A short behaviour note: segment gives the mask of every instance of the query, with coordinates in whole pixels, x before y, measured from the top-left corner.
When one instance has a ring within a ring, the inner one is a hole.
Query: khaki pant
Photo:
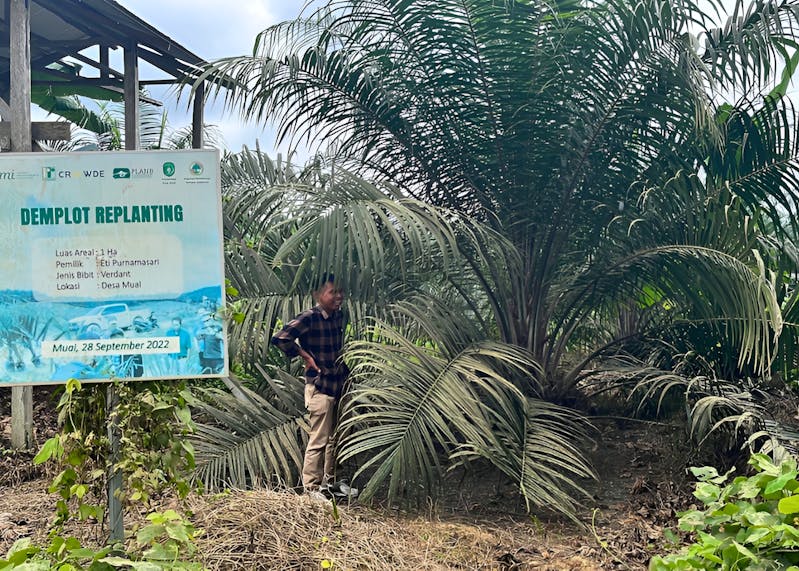
[[[318,391],[311,383],[305,385],[304,395],[306,408],[310,415],[310,425],[309,440],[305,452],[302,474],[303,487],[307,491],[318,489],[323,482],[334,475],[335,462],[332,437],[336,412],[336,399]]]

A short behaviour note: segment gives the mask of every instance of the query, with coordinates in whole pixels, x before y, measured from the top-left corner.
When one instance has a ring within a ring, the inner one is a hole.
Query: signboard
[[[224,280],[219,165],[217,151],[189,150],[179,151],[0,154],[0,384],[57,384],[73,378],[82,380],[195,378],[225,376],[228,370],[224,323],[220,316],[224,301]]]

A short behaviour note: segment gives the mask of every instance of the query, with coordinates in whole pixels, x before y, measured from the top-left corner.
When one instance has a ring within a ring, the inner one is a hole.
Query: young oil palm
[[[391,181],[400,194],[474,216],[506,238],[520,262],[518,267],[483,266],[475,253],[463,248],[466,264],[480,283],[500,340],[529,349],[544,372],[546,389],[556,396],[562,392],[560,364],[576,319],[589,299],[567,299],[606,264],[607,236],[603,230],[622,209],[632,213],[652,188],[665,188],[675,175],[707,177],[708,161],[731,151],[725,134],[741,117],[733,112],[720,119],[712,93],[743,93],[749,101],[763,94],[777,67],[773,57],[789,40],[795,11],[790,3],[737,4],[727,26],[719,27],[691,1],[652,0],[642,3],[511,2],[507,3],[349,0],[327,3],[305,17],[273,27],[259,36],[252,56],[219,60],[208,74],[234,80],[225,84],[227,103],[249,119],[275,119],[282,138],[336,143],[341,151],[336,159],[374,179]],[[758,184],[744,173],[712,172],[705,189],[710,195],[725,184],[753,210],[771,205],[770,198],[797,195],[790,171],[761,153],[779,155],[787,116],[772,114],[763,118],[768,135],[756,160],[770,173],[772,185]],[[762,322],[751,308],[727,308],[752,328]],[[797,156],[791,147],[781,164],[793,164]],[[706,263],[700,253],[697,271]]]
[[[738,366],[766,371],[782,324],[776,294],[756,242],[736,231],[767,219],[779,229],[784,209],[795,211],[797,149],[793,136],[794,115],[788,106],[762,104],[775,74],[775,54],[786,54],[797,12],[792,2],[736,4],[731,18],[721,28],[692,1],[598,2],[342,0],[324,4],[308,15],[261,33],[252,56],[219,60],[206,74],[218,78],[228,104],[249,119],[276,121],[281,138],[337,146],[335,165],[321,189],[304,189],[302,201],[285,206],[268,193],[249,197],[271,214],[253,220],[238,263],[260,268],[252,287],[281,292],[244,315],[268,329],[316,274],[331,270],[345,277],[371,304],[353,304],[355,317],[381,312],[378,339],[404,346],[386,309],[413,291],[447,298],[452,311],[473,320],[483,340],[503,343],[501,378],[517,388],[516,398],[568,399],[585,365],[615,339],[598,339],[574,365],[563,366],[590,319],[612,315],[652,291],[668,297],[674,310],[704,322],[715,335],[730,337]],[[495,440],[454,440],[515,476],[527,500],[544,502],[526,483],[537,477],[524,458],[527,410],[510,397],[493,423]],[[367,427],[393,423],[387,415],[352,404],[342,456],[370,451]],[[429,487],[431,454],[380,453],[372,489],[391,473],[416,474]],[[365,387],[406,366],[397,356],[386,361],[374,347],[356,354],[364,364],[358,379]],[[464,346],[427,332],[439,362],[425,369],[429,383]],[[438,422],[408,433],[419,450],[432,450],[452,436]],[[442,315],[415,312],[422,330],[442,334],[432,321]],[[265,346],[267,335],[256,327],[246,347]],[[513,366],[515,350],[528,356],[524,367]],[[379,440],[375,447],[390,451],[397,441]],[[414,386],[406,386],[405,406],[412,406]],[[454,376],[464,383],[479,382],[462,371]],[[353,187],[370,193],[346,195],[347,183]],[[719,104],[722,92],[736,98],[729,104]],[[459,435],[477,435],[464,426]]]

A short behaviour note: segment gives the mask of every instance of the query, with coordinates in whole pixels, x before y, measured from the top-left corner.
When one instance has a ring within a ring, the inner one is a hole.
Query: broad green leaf
[[[716,481],[720,477],[716,468],[711,466],[706,466],[702,467],[690,467],[689,470],[697,480],[702,481],[710,481],[714,483],[721,483]]]
[[[799,513],[799,495],[793,495],[795,496],[790,496],[780,499],[778,503],[778,509],[780,513],[785,514],[790,514]]]
[[[750,550],[736,541],[732,541],[732,543],[735,547],[737,551],[749,559],[755,564],[761,560]]]
[[[738,496],[743,499],[753,499],[757,497],[761,492],[761,487],[754,479],[750,478],[740,484]]]
[[[783,490],[788,482],[796,479],[797,472],[795,470],[782,474],[767,484],[764,490],[764,494],[770,495]]]
[[[143,557],[148,560],[155,561],[175,561],[179,556],[179,549],[177,545],[168,544],[164,545],[157,543],[153,545],[143,553]]]
[[[45,441],[45,442],[40,450],[36,455],[33,460],[34,465],[39,465],[47,461],[53,457],[60,457],[63,452],[59,436],[55,436]]]
[[[137,534],[137,543],[141,546],[150,545],[156,539],[164,536],[166,530],[164,524],[151,524],[141,528]]]
[[[698,482],[695,488],[694,496],[704,503],[707,504],[718,500],[721,493],[721,489],[718,485],[707,482]]]
[[[169,537],[178,541],[182,543],[188,544],[190,542],[190,538],[187,532],[185,525],[181,523],[170,523],[166,525],[166,531]]]

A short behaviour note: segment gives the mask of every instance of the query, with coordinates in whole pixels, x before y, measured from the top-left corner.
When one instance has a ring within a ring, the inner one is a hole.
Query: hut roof
[[[114,0],[30,0],[31,52],[31,70],[36,84],[48,81],[87,84],[121,89],[123,85],[123,74],[110,68],[99,55],[103,48],[138,46],[138,57],[163,71],[169,78],[150,80],[142,77],[140,84],[169,82],[194,77],[205,61],[123,7]],[[9,62],[8,17],[10,0],[0,0],[3,17],[0,33],[0,91],[8,93]],[[91,76],[80,76],[78,67],[72,66],[72,74],[68,66],[52,66],[67,56],[95,68],[98,73]],[[94,46],[99,46],[98,59],[94,59],[80,52]]]

